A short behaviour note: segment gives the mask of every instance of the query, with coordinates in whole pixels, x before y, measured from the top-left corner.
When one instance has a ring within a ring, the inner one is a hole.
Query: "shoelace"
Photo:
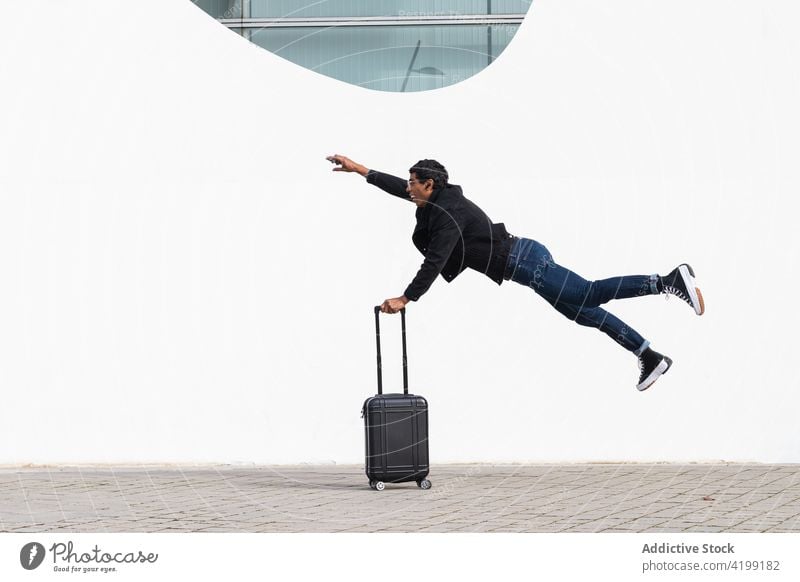
[[[688,295],[678,288],[673,286],[664,284],[663,288],[665,295],[665,300],[668,300],[670,294],[675,295],[686,302],[691,305],[691,301]]]

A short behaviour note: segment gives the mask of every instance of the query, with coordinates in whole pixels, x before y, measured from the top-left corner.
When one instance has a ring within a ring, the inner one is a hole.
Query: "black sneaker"
[[[648,348],[639,356],[639,360],[640,375],[637,387],[638,391],[643,391],[650,387],[655,381],[671,367],[673,361],[668,357]]]
[[[704,314],[704,301],[700,290],[696,287],[694,279],[694,273],[690,265],[684,263],[675,268],[667,275],[662,277],[663,293],[675,295],[690,305],[698,316]]]

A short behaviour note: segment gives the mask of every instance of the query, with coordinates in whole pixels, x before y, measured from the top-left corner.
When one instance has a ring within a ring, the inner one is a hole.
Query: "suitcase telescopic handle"
[[[404,394],[408,394],[407,356],[406,339],[405,308],[400,308],[401,320],[402,350],[403,386]],[[379,318],[380,312],[380,306],[374,306],[376,334],[377,363],[378,394],[382,394],[382,373]]]

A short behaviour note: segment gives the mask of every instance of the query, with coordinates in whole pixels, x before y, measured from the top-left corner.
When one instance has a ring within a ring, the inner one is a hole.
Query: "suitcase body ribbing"
[[[427,477],[429,470],[428,441],[428,402],[421,396],[408,393],[405,323],[405,309],[401,310],[403,361],[403,394],[383,394],[381,362],[379,316],[380,308],[376,305],[375,312],[378,377],[378,394],[366,399],[362,408],[365,433],[365,471],[371,487],[382,491],[385,483],[397,483],[415,481],[420,488],[429,489],[431,484]]]

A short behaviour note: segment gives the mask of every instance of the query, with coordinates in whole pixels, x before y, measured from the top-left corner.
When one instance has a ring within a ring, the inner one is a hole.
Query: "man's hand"
[[[386,299],[381,305],[380,310],[384,313],[389,313],[393,314],[398,312],[410,301],[404,295],[399,297],[395,298]]]
[[[344,156],[336,154],[331,156],[327,156],[326,159],[331,162],[337,164],[337,167],[333,167],[333,171],[356,172],[363,176],[366,176],[369,170],[364,166],[355,162]]]

